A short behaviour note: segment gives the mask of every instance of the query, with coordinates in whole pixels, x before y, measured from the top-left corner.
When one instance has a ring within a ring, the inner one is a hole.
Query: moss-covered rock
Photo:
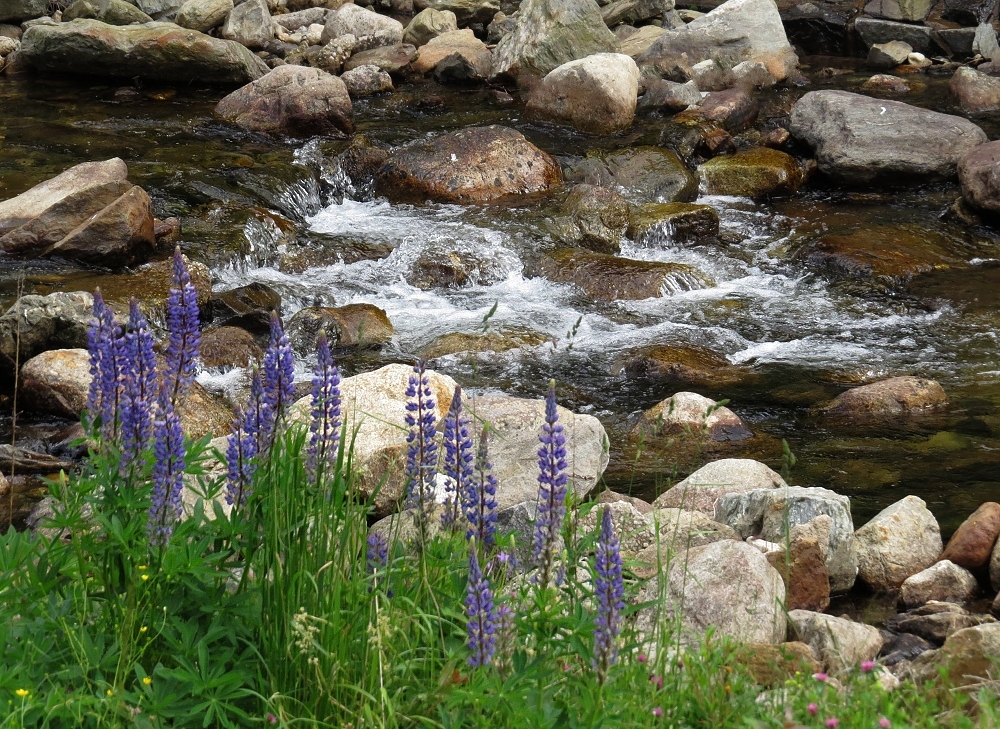
[[[340,307],[307,307],[296,313],[287,323],[286,330],[293,348],[302,356],[314,351],[319,331],[325,331],[333,348],[362,348],[377,347],[390,340],[394,333],[394,329],[387,315],[382,309],[370,304],[352,304]]]
[[[623,373],[628,377],[640,377],[682,385],[696,390],[703,389],[716,392],[741,382],[750,376],[749,369],[732,365],[722,356],[705,349],[685,346],[657,345],[627,352],[613,365],[613,374]]]
[[[794,194],[802,183],[803,175],[800,167],[794,158],[781,151],[764,147],[757,147],[740,151],[733,155],[716,157],[698,167],[702,191],[706,194],[739,196],[757,199]]]
[[[590,151],[586,157],[571,164],[565,171],[566,182],[583,183],[611,188],[623,195],[630,203],[637,204],[656,202],[694,201],[698,194],[698,185],[695,178],[673,150],[662,147],[647,146],[630,148],[608,153],[597,151]]]
[[[544,343],[548,338],[543,334],[531,331],[491,331],[484,333],[469,333],[455,332],[439,336],[417,352],[422,358],[431,359],[461,353],[503,352],[524,347],[532,347]]]
[[[652,203],[632,208],[627,234],[633,241],[648,243],[663,240],[674,242],[683,242],[713,237],[719,233],[719,215],[710,205],[676,202],[674,203]]]

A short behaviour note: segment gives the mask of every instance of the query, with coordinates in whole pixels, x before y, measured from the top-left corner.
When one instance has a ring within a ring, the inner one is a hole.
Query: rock
[[[349,71],[364,65],[373,65],[390,75],[399,73],[408,67],[416,57],[417,49],[411,45],[403,44],[385,45],[368,50],[355,53],[344,63],[344,70]]]
[[[85,347],[87,343],[87,333],[93,310],[93,296],[85,292],[58,292],[47,296],[27,295],[20,297],[0,318],[0,364],[7,372],[13,372],[16,360],[22,363],[47,350]]]
[[[921,606],[932,600],[943,602],[967,603],[978,593],[978,585],[974,576],[966,570],[945,559],[906,579],[901,585],[900,602],[908,609]]]
[[[763,63],[752,61],[743,61],[732,68],[731,73],[736,87],[748,92],[757,89],[771,88],[777,82],[768,69]]]
[[[363,65],[344,72],[340,77],[352,98],[356,98],[393,90],[393,84],[390,75],[375,65]]]
[[[921,22],[927,17],[934,3],[930,0],[871,0],[865,7],[864,12],[868,15],[878,18],[896,21]]]
[[[722,459],[707,464],[662,494],[651,503],[656,508],[681,508],[700,512],[715,520],[717,502],[727,494],[737,494],[762,489],[788,488],[781,476],[762,463],[749,459]]]
[[[700,103],[702,98],[697,84],[693,81],[682,83],[661,79],[652,79],[647,85],[646,91],[638,101],[638,107],[642,109],[663,111],[669,113],[680,112]]]
[[[860,578],[875,590],[888,592],[898,589],[907,578],[929,567],[937,561],[942,549],[942,541],[938,524],[932,513],[927,509],[924,501],[915,496],[909,496],[884,509],[855,533],[855,544]]]
[[[674,9],[674,0],[616,0],[602,7],[601,13],[605,23],[609,28],[613,28],[621,24],[638,25],[653,18],[662,17]]]
[[[985,134],[973,123],[958,117],[941,114],[894,101],[878,100],[842,91],[813,91],[803,96],[792,109],[791,133],[814,148],[820,171],[842,182],[860,184],[887,178],[914,178],[949,179],[955,175],[958,159],[968,150],[986,141]]]
[[[731,365],[726,359],[710,351],[689,347],[664,345],[641,348],[625,354],[616,361],[612,368],[612,374],[624,373],[628,377],[655,380],[662,385],[670,383],[676,386],[717,391],[726,389],[746,379],[747,373],[745,369]]]
[[[349,34],[329,41],[313,58],[313,64],[320,69],[334,75],[340,74],[346,61],[350,58],[358,44],[358,39],[354,36]]]
[[[940,557],[940,561],[950,561],[960,567],[972,570],[984,567],[988,564],[1000,533],[1000,502],[985,502],[961,524],[949,541]]]
[[[634,147],[608,153],[593,152],[565,173],[567,182],[588,184],[611,188],[618,192],[632,204],[676,202],[691,202],[697,197],[697,181],[673,150],[660,147]]]
[[[426,248],[417,255],[413,262],[407,280],[412,285],[423,290],[428,290],[441,287],[457,288],[470,284],[488,284],[495,283],[506,278],[506,268],[492,259],[473,249],[465,249],[445,245]]]
[[[934,646],[928,641],[913,634],[895,634],[888,631],[881,631],[884,642],[881,650],[879,664],[888,667],[898,664],[903,661],[908,661],[928,650],[933,650]]]
[[[127,311],[131,296],[135,296],[147,318],[153,321],[165,321],[167,303],[170,289],[173,285],[173,259],[167,259],[146,264],[129,273],[105,275],[100,278],[101,288],[105,301],[123,312]],[[191,281],[196,290],[196,300],[200,310],[206,311],[211,296],[212,280],[211,273],[205,264],[190,259],[184,255],[184,261],[188,269]]]
[[[713,400],[691,392],[679,392],[645,411],[632,432],[658,436],[673,435],[681,433],[703,434],[709,441],[740,441],[749,438],[753,435],[745,426],[739,417],[729,409],[719,405]]]
[[[222,24],[234,8],[232,0],[187,0],[178,10],[175,21],[179,26],[204,33]]]
[[[720,495],[715,505],[714,519],[732,527],[744,538],[755,534],[768,541],[781,543],[789,538],[788,530],[825,515],[831,519],[828,543],[829,549],[826,561],[832,592],[845,592],[853,586],[858,570],[854,547],[854,528],[848,498],[824,488],[794,487],[777,488],[766,487],[758,490],[745,489],[729,491]]]
[[[793,610],[788,613],[789,631],[795,635],[797,640],[807,643],[827,671],[836,672],[856,667],[863,661],[875,659],[881,649],[883,641],[878,629],[871,626],[824,614],[805,610]]]
[[[486,25],[492,21],[496,13],[500,11],[500,4],[498,0],[418,0],[419,6],[443,12],[452,12],[456,17],[457,25],[463,27],[473,24],[481,24]]]
[[[873,44],[869,50],[866,65],[872,68],[881,69],[890,69],[906,63],[909,55],[913,50],[909,44],[901,41],[892,41],[882,44]]]
[[[876,74],[871,77],[861,86],[861,90],[867,93],[882,94],[889,94],[902,95],[910,92],[910,86],[905,80],[899,77],[886,74]]]
[[[825,554],[817,538],[809,536],[793,536],[787,550],[783,549],[766,553],[766,558],[782,577],[786,590],[785,608],[789,610],[807,610],[823,612],[830,605],[830,583]]]
[[[203,366],[225,370],[238,367],[247,368],[260,363],[263,357],[263,352],[252,334],[244,329],[232,326],[224,326],[203,330],[199,344],[199,352]]]
[[[730,527],[717,523],[701,512],[684,510],[675,508],[661,508],[652,510],[651,518],[658,541],[648,546],[636,555],[636,575],[642,579],[647,579],[659,573],[661,565],[666,564],[673,556],[680,555],[690,549],[725,540],[739,540],[738,535]]]
[[[926,232],[908,226],[869,226],[849,234],[824,236],[800,248],[794,255],[835,276],[859,279],[872,279],[883,287],[905,287],[914,277],[954,263],[956,259],[947,250],[947,240],[930,235]]]
[[[559,241],[566,245],[585,248],[600,253],[616,254],[629,224],[630,206],[622,196],[612,190],[591,185],[581,184],[573,187],[561,208],[562,217],[558,219],[555,234]]]
[[[548,73],[532,92],[525,110],[526,116],[530,119],[568,126],[590,134],[613,134],[631,127],[636,105],[639,72],[635,62],[625,54],[599,53],[578,60],[567,62]]]
[[[785,687],[787,681],[794,680],[800,674],[810,675],[822,671],[822,666],[815,658],[810,647],[802,642],[787,642],[776,645],[752,644],[741,646],[737,651],[736,660],[758,686],[780,689]]]
[[[426,359],[434,359],[450,355],[464,353],[481,353],[494,352],[499,353],[520,348],[534,347],[549,341],[544,335],[534,332],[504,331],[490,331],[482,334],[475,334],[455,332],[438,337],[419,350],[419,356]]]
[[[89,355],[86,349],[56,349],[40,353],[24,363],[20,373],[20,385],[23,404],[30,411],[54,414],[70,418],[79,418],[86,407],[87,396],[91,380]]]
[[[650,504],[637,497],[619,493],[609,490],[604,490],[598,496],[595,501],[599,504],[610,504],[622,502],[630,504],[636,508],[642,514],[647,515],[651,515],[654,510]]]
[[[437,136],[429,140],[421,140],[394,150],[378,173],[376,180],[377,190],[394,201],[422,202],[428,199],[444,202],[463,203],[481,203],[508,196],[541,192],[561,182],[560,168],[551,157],[531,144],[518,131],[495,125],[486,127],[471,127]]]
[[[967,686],[981,687],[984,678],[990,675],[995,668],[996,658],[1000,653],[1000,623],[990,623],[958,631],[949,637],[941,649],[923,653],[914,660],[910,668],[910,674],[916,683],[933,682],[939,681],[943,670],[947,675],[949,688],[955,689]]]
[[[1000,141],[985,144],[971,149],[960,158],[958,165],[958,173],[964,199],[980,210],[995,214],[1000,213]],[[0,203],[0,212],[4,204]],[[0,221],[2,221],[2,213],[0,213]]]
[[[639,553],[654,544],[656,540],[650,517],[642,513],[637,507],[626,501],[619,501],[593,507],[581,515],[578,522],[577,533],[582,537],[599,534],[601,526],[602,512],[606,509],[611,512],[614,532],[619,540],[622,553],[629,556]]]
[[[265,0],[245,0],[230,12],[221,29],[220,33],[223,38],[237,42],[244,46],[256,50],[262,49],[274,36],[274,25]]]
[[[621,41],[620,52],[627,55],[635,60],[650,48],[660,37],[665,32],[664,28],[653,25],[648,25],[641,28],[634,34]]]
[[[342,80],[323,71],[299,66],[288,65],[275,68],[262,78],[238,89],[221,100],[215,108],[215,114],[250,131],[306,136],[321,134],[338,137],[345,137],[353,132],[352,107],[347,88]]]
[[[290,13],[275,15],[274,22],[288,31],[292,32],[317,24],[325,25],[329,11],[323,7],[313,7]]]
[[[708,205],[685,203],[651,203],[632,207],[627,235],[634,241],[645,245],[692,241],[717,236],[719,232],[719,217],[715,209]]]
[[[721,91],[732,88],[735,84],[735,80],[729,67],[713,59],[707,59],[693,65],[687,74],[691,80],[695,81],[699,89],[705,91]]]
[[[431,7],[427,7],[414,16],[404,30],[403,42],[418,47],[422,46],[434,38],[445,33],[458,30],[457,17],[451,10],[437,10]]]
[[[989,571],[990,583],[993,589],[1000,591],[1000,541],[999,539],[992,553],[989,566]]]
[[[966,114],[975,115],[985,114],[1000,110],[1000,79],[988,75],[971,68],[962,66],[956,71],[949,84],[949,89],[958,101],[962,109]]]
[[[891,378],[845,391],[820,410],[821,414],[831,417],[852,419],[881,418],[918,414],[940,408],[948,403],[947,397],[943,389],[936,381],[909,376]]]
[[[925,26],[865,17],[858,17],[854,23],[855,30],[868,48],[876,44],[883,44],[895,41],[901,41],[907,43],[916,51],[923,53],[931,51],[934,46],[931,28]]]
[[[492,57],[486,45],[474,35],[470,28],[443,33],[433,38],[418,49],[412,67],[415,72],[425,74],[433,70],[445,59],[457,54],[467,61],[478,78],[485,79],[489,74]]]
[[[764,147],[756,147],[742,150],[733,155],[715,157],[702,164],[698,169],[701,180],[701,190],[708,195],[728,195],[760,199],[794,194],[803,180],[803,174],[796,160],[784,152]]]
[[[756,121],[759,111],[759,105],[754,97],[742,89],[729,89],[710,93],[702,102],[698,110],[698,116],[708,121],[720,123],[728,132],[735,134],[748,128]]]
[[[971,615],[963,608],[952,603],[931,602],[923,606],[894,616],[885,622],[886,629],[898,633],[907,633],[915,635],[937,645],[942,645],[948,637],[960,630],[989,623],[995,623],[996,619],[988,615]]]
[[[351,3],[347,3],[328,15],[321,41],[324,45],[332,40],[348,34],[360,39],[367,37],[379,38],[377,45],[391,45],[403,43],[403,25],[398,21]]]
[[[650,641],[664,622],[669,625],[676,620],[680,630],[676,640],[682,645],[693,645],[701,642],[707,630],[712,629],[716,638],[731,638],[739,642],[777,644],[785,641],[786,621],[783,603],[785,598],[784,587],[780,577],[758,550],[742,542],[724,540],[688,550],[682,559],[673,560],[666,575],[651,579],[641,588],[639,603],[651,602],[652,606],[641,608],[636,616],[636,628],[640,645],[646,644],[647,653],[656,648]]]
[[[977,28],[973,41],[972,52],[980,55],[995,63],[1000,62],[1000,45],[998,42],[996,32],[992,25],[988,23],[982,23]]]
[[[552,281],[576,284],[588,297],[602,301],[635,300],[666,296],[686,291],[708,288],[715,285],[713,281],[693,267],[683,264],[641,261],[575,249],[558,249],[541,259],[538,267],[544,276]]]
[[[340,307],[307,307],[300,310],[288,320],[285,329],[294,350],[304,357],[315,352],[317,338],[320,331],[326,331],[331,348],[376,348],[391,340],[395,331],[384,310],[369,304],[352,304]]]
[[[950,28],[937,31],[937,42],[949,56],[956,57],[968,57],[973,55],[972,48],[974,42],[976,29],[974,28]]]
[[[0,59],[9,56],[15,52],[20,48],[20,40],[3,36],[0,36]]]
[[[137,78],[175,83],[200,82],[215,84],[242,84],[259,78],[267,72],[267,65],[239,43],[214,38],[170,23],[151,23],[128,26],[110,26],[97,20],[77,20],[68,23],[34,26],[24,34],[20,55],[25,65],[39,72],[70,73],[132,79]]]
[[[211,305],[215,324],[242,328],[256,335],[268,335],[270,326],[270,313],[274,311],[281,314],[281,297],[274,289],[264,283],[255,282],[222,292],[214,293],[211,298]]]
[[[692,21],[679,30],[665,32],[636,60],[641,69],[649,69],[653,75],[662,75],[674,67],[689,66],[705,60],[712,59],[730,68],[744,61],[762,62],[777,81],[785,80],[795,69],[798,59],[789,43],[774,0],[728,0],[710,12]]]
[[[603,21],[597,3],[592,0],[524,0],[519,10],[515,29],[500,40],[494,52],[493,77],[505,76],[517,79],[522,76],[541,78],[562,64],[598,53],[619,51],[619,42]]]
[[[47,0],[0,0],[0,23],[14,22],[19,23],[46,15],[48,8],[48,4]]]
[[[94,0],[76,0],[63,12],[62,21],[67,22],[78,18],[87,19],[96,19],[111,25],[121,26],[136,23],[143,23],[152,22],[152,18],[135,6],[121,0],[106,0],[106,2],[98,2]]]
[[[944,7],[942,14],[943,19],[955,22],[965,26],[976,26],[990,22],[996,15],[998,5],[997,0],[945,0]]]

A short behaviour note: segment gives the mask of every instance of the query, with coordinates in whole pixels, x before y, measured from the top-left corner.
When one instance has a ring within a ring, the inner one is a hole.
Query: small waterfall
[[[670,296],[690,291],[705,289],[714,287],[715,283],[712,279],[693,268],[682,264],[677,264],[672,272],[664,278],[660,290],[661,296]]]

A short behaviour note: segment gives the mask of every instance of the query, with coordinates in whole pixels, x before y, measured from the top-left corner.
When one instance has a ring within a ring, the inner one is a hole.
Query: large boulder
[[[649,437],[673,435],[690,433],[696,436],[703,436],[712,441],[739,441],[747,439],[753,435],[734,412],[710,399],[691,392],[678,392],[642,413],[633,431]]]
[[[907,609],[921,606],[930,601],[965,603],[970,601],[978,591],[978,584],[975,577],[967,570],[945,559],[908,578],[901,584],[900,601]]]
[[[680,628],[679,641],[685,645],[695,645],[702,641],[707,630],[713,630],[717,638],[728,637],[740,642],[775,644],[784,642],[786,633],[786,620],[784,608],[785,592],[782,579],[759,550],[743,542],[724,540],[690,549],[680,557],[671,560],[667,573],[648,580],[640,592],[639,603],[650,603],[636,615],[636,627],[641,643],[648,643],[647,649],[655,649],[652,640],[658,635],[660,626],[678,623]]]
[[[961,157],[958,163],[958,173],[964,198],[975,207],[989,213],[1000,214],[1000,141],[995,141],[972,148]]]
[[[129,25],[135,23],[143,23],[152,22],[152,18],[134,5],[122,0],[105,0],[105,2],[98,2],[94,0],[77,0],[64,11],[62,18],[64,23],[79,18],[100,20],[111,25]]]
[[[819,411],[824,415],[837,418],[857,419],[872,418],[888,418],[930,412],[947,404],[947,397],[941,385],[933,380],[908,376],[889,379],[850,389],[841,394]]]
[[[0,367],[9,372],[13,371],[16,362],[23,363],[45,350],[86,347],[89,324],[93,314],[93,297],[90,293],[82,292],[58,292],[46,296],[32,295],[21,296],[0,318]]]
[[[552,230],[553,236],[566,245],[585,248],[600,253],[616,254],[630,222],[630,205],[622,196],[612,190],[592,185],[581,184],[573,187],[560,209],[563,215],[553,220]]]
[[[920,22],[926,18],[934,4],[931,0],[872,0],[865,7],[865,13],[871,16],[895,21]]]
[[[495,125],[484,127],[472,127],[440,135],[429,140],[421,140],[394,150],[378,172],[376,180],[377,189],[394,201],[422,202],[428,199],[456,203],[482,203],[507,196],[542,192],[561,182],[560,168],[553,158],[527,141],[522,134],[510,128]]]
[[[458,26],[464,27],[476,23],[487,25],[492,21],[496,13],[500,11],[500,0],[416,0],[415,5],[422,8],[435,10],[441,12],[449,12],[453,14],[457,21]]]
[[[1000,623],[989,623],[960,630],[947,638],[941,650],[926,651],[915,659],[910,667],[910,676],[918,683],[939,681],[943,670],[947,673],[949,686],[955,688],[968,686],[981,687],[985,678],[995,673],[997,657],[1000,653]]]
[[[962,567],[972,570],[986,566],[989,562],[1000,533],[1000,502],[985,502],[960,525],[951,538],[940,557],[941,560],[948,560]]]
[[[378,45],[392,45],[402,43],[404,28],[400,22],[389,17],[347,2],[330,14],[326,22],[322,37],[323,44],[345,35],[352,35],[359,39],[368,38],[374,39],[367,43],[369,48]]]
[[[458,30],[457,19],[455,13],[449,10],[437,10],[431,7],[427,7],[415,15],[404,29],[403,42],[418,47],[424,45],[432,39],[445,33]]]
[[[48,8],[48,0],[0,0],[0,23],[5,23],[12,22],[16,23],[41,17],[47,14]]]
[[[413,71],[424,74],[434,70],[444,61],[458,55],[470,68],[469,80],[484,79],[489,73],[492,57],[485,43],[475,37],[471,28],[442,33],[431,39],[419,48],[412,63]]]
[[[973,123],[959,117],[939,113],[895,101],[876,99],[843,91],[826,90],[806,93],[793,107],[791,117],[791,134],[813,147],[820,171],[840,181],[853,184],[865,184],[879,180],[948,179],[955,177],[959,158],[969,150],[987,141],[985,133]]]
[[[318,69],[285,64],[276,68],[263,77],[234,91],[219,102],[214,111],[221,117],[251,131],[296,135],[306,137],[320,134],[339,137],[345,137],[353,132],[352,106],[347,87],[339,78]]]
[[[678,30],[665,32],[643,53],[636,59],[640,68],[648,69],[655,75],[664,75],[678,67],[684,68],[709,59],[717,61],[730,68],[744,61],[762,62],[776,80],[784,80],[795,70],[798,59],[788,40],[774,0],[728,0],[708,13],[697,18]]]
[[[789,629],[796,639],[808,645],[826,669],[832,672],[837,672],[858,666],[861,662],[874,660],[882,647],[883,640],[878,629],[872,626],[833,616],[805,610],[793,610],[788,613]]]
[[[233,10],[234,5],[232,0],[186,0],[176,14],[175,21],[179,26],[204,33],[222,24]]]
[[[593,0],[526,0],[521,4],[514,31],[502,38],[494,51],[493,75],[517,78],[522,76],[541,78],[562,64],[594,54],[606,52],[617,53],[620,47],[619,42],[603,21],[598,4]]]
[[[795,194],[803,179],[801,168],[792,156],[778,150],[760,147],[741,150],[733,155],[724,155],[712,158],[698,168],[702,192],[711,195],[730,195],[757,199]]]
[[[113,26],[94,20],[76,20],[68,23],[32,26],[23,36],[20,57],[25,65],[39,72],[64,74],[68,73],[130,79],[138,78],[175,83],[242,84],[258,79],[268,71],[267,64],[239,43],[216,38],[169,23],[148,23],[143,25]]]
[[[962,66],[956,71],[949,84],[949,89],[958,101],[964,113],[971,115],[984,115],[1000,110],[1000,79],[986,74],[969,67]]]
[[[858,562],[859,576],[866,584],[879,591],[892,591],[898,589],[907,578],[931,566],[938,560],[943,546],[939,525],[923,500],[915,496],[909,496],[884,509],[855,533],[855,545]]]
[[[694,201],[698,193],[698,182],[673,150],[662,147],[643,146],[624,149],[606,153],[593,151],[566,170],[567,182],[582,183],[611,188],[634,204],[680,202]]]
[[[885,629],[894,632],[915,635],[937,645],[943,644],[949,636],[962,629],[990,623],[996,623],[996,619],[989,615],[971,614],[962,607],[953,603],[932,602],[923,606],[894,616],[885,622]]]
[[[721,459],[705,465],[659,496],[652,504],[657,508],[680,508],[702,512],[714,520],[717,502],[725,495],[764,489],[787,488],[786,484],[780,475],[762,463],[749,459]]]
[[[634,61],[624,54],[599,53],[561,65],[549,73],[533,90],[525,110],[526,116],[530,119],[564,125],[592,134],[614,134],[631,126],[635,111],[638,87],[639,70]]]
[[[221,28],[220,34],[223,38],[237,42],[246,47],[256,50],[261,50],[275,37],[274,26],[267,4],[264,0],[246,0],[231,10]]]

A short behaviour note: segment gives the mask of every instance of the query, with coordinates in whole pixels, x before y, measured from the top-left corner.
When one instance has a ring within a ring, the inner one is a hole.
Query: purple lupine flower
[[[291,403],[294,396],[294,356],[287,336],[283,331],[282,324],[276,312],[272,311],[270,321],[270,343],[264,355],[262,367],[263,402],[260,430],[260,437],[263,447],[261,453],[267,452],[272,444],[278,422],[283,416],[285,408]]]
[[[542,447],[538,450],[539,464],[537,506],[532,557],[541,570],[538,583],[542,590],[547,589],[551,575],[555,551],[566,509],[565,502],[567,486],[565,438],[562,425],[558,423],[558,414],[554,379],[550,384],[546,400],[545,419],[539,438]]]
[[[473,468],[473,445],[469,431],[470,419],[463,414],[461,386],[456,386],[449,410],[445,417],[443,438],[444,454],[444,473],[448,478],[446,489],[447,496],[441,518],[443,525],[447,527],[457,526],[459,512],[464,496],[472,486]]]
[[[257,441],[254,433],[247,432],[248,417],[246,412],[238,412],[234,418],[227,444],[227,475],[226,502],[236,508],[241,508],[252,493],[251,483],[256,467],[255,458],[257,450]]]
[[[265,426],[264,422],[267,416],[263,393],[263,386],[260,372],[254,368],[252,372],[248,406],[244,414],[243,429],[247,436],[253,439],[253,456],[266,452],[266,444],[263,433]]]
[[[103,396],[102,387],[103,383],[102,372],[102,362],[111,355],[109,351],[111,336],[107,326],[105,314],[107,308],[99,287],[93,294],[93,317],[90,321],[87,333],[87,340],[90,362],[90,382],[86,406],[87,412],[93,422],[102,416]]]
[[[341,424],[341,411],[340,374],[331,354],[326,333],[321,331],[317,344],[317,365],[312,384],[312,406],[310,430],[311,436],[307,451],[307,471],[311,478],[323,477],[327,473],[327,469],[335,463],[337,458]]]
[[[148,517],[147,531],[151,546],[164,546],[169,542],[175,523],[182,514],[182,494],[184,463],[186,452],[179,417],[167,390],[161,390],[154,426],[154,448],[153,491]]]
[[[624,609],[624,590],[619,542],[614,532],[610,507],[604,507],[601,526],[596,551],[594,584],[598,607],[594,632],[594,667],[597,671],[599,681],[603,682],[607,675],[608,668],[616,662],[618,652],[617,640],[619,633],[620,612]]]
[[[469,525],[466,535],[470,539],[475,537],[478,543],[487,546],[492,546],[495,542],[497,515],[497,502],[495,496],[498,482],[492,472],[492,466],[488,457],[488,429],[484,428],[481,434],[475,463],[474,475],[462,496],[464,509]]]
[[[369,587],[369,592],[374,590],[379,579],[379,575],[385,571],[388,564],[389,545],[388,538],[384,533],[373,532],[367,537],[366,562],[366,572],[370,577],[371,583]],[[386,591],[387,597],[393,597],[392,589]]]
[[[98,288],[94,296],[94,317],[88,329],[88,347],[90,355],[90,367],[91,381],[88,392],[87,409],[92,419],[100,418],[102,436],[109,441],[115,438],[120,422],[120,410],[125,378],[130,367],[123,328],[118,323],[112,310],[106,304]]]
[[[435,441],[436,425],[435,405],[424,363],[418,360],[410,377],[406,393],[409,400],[406,406],[405,421],[410,430],[407,437],[408,447],[406,470],[407,506],[416,510],[415,517],[419,531],[421,549],[427,542],[429,513],[433,504],[433,490],[437,448]]]
[[[129,330],[125,338],[126,359],[128,367],[124,382],[121,404],[122,451],[120,471],[124,474],[129,474],[150,442],[153,432],[153,414],[156,396],[157,375],[153,336],[136,300],[133,296],[130,301],[130,313]]]
[[[498,636],[495,658],[496,664],[502,667],[508,665],[512,659],[515,650],[516,634],[515,615],[513,609],[503,602],[496,607],[497,636]]]
[[[482,573],[474,542],[470,546],[469,561],[469,575],[466,600],[467,630],[467,646],[472,653],[467,660],[470,666],[485,666],[491,663],[496,648],[497,616],[489,583]]]
[[[169,292],[167,302],[167,323],[169,338],[165,358],[166,362],[162,386],[170,402],[176,407],[181,404],[193,381],[196,372],[200,338],[197,296],[179,246],[175,250],[173,262],[173,286]]]

